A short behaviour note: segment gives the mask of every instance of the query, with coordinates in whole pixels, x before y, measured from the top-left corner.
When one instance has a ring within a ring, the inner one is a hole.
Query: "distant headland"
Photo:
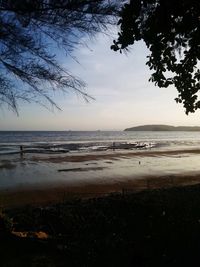
[[[144,125],[128,128],[127,128],[123,131],[200,131],[200,126],[176,126],[164,125],[160,125],[154,124],[156,125]]]

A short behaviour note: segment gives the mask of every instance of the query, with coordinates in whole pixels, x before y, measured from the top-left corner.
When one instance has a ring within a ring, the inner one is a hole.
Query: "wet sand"
[[[126,194],[130,192],[135,192],[152,189],[171,187],[183,186],[200,183],[200,169],[198,163],[200,159],[200,149],[191,149],[187,150],[165,150],[161,151],[155,150],[121,151],[112,151],[100,153],[93,153],[58,155],[24,155],[23,160],[19,159],[11,160],[1,160],[1,182],[10,183],[10,187],[0,189],[0,206],[7,207],[26,205],[48,204],[54,202],[60,202],[66,199],[77,197],[80,198],[97,197],[111,193],[119,193]],[[7,171],[7,176],[3,176]]]
[[[104,153],[92,154],[93,153],[88,154],[78,155],[67,155],[61,156],[63,155],[53,156],[36,156],[38,157],[33,156],[30,160],[37,162],[60,163],[67,162],[83,162],[87,161],[108,160],[117,160],[121,158],[128,157],[128,158],[141,156],[150,157],[171,156],[175,155],[192,154],[200,154],[200,149],[186,149],[182,150],[164,150],[158,151],[152,150],[148,150],[126,151],[122,152],[116,151]]]
[[[192,173],[185,175],[172,175],[156,177],[154,176],[149,176],[138,179],[131,180],[127,181],[122,181],[115,183],[95,183],[74,185],[70,186],[65,184],[55,184],[54,186],[46,184],[45,185],[35,186],[5,190],[0,190],[0,206],[6,208],[22,206],[27,205],[44,205],[51,204],[57,202],[62,202],[66,200],[77,198],[88,198],[99,197],[104,196],[108,194],[115,193],[125,194],[134,193],[147,190],[158,189],[173,187],[177,187],[198,184],[200,183],[200,173]]]

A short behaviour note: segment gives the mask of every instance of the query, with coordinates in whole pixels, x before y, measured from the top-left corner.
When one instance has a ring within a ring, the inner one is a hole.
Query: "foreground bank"
[[[200,184],[191,186],[177,187],[165,189],[148,190],[138,193],[111,195],[104,197],[88,199],[77,199],[54,205],[18,208],[4,210],[5,230],[1,232],[1,242],[0,246],[1,256],[1,266],[50,266],[127,266],[192,266],[200,260]],[[19,233],[24,233],[24,237],[20,237]],[[42,236],[35,236],[39,231]]]

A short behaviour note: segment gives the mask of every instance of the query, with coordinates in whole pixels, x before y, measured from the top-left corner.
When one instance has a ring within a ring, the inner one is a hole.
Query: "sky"
[[[96,99],[88,103],[79,95],[69,90],[67,94],[58,91],[53,98],[62,111],[55,110],[52,112],[36,104],[21,103],[19,111],[19,116],[5,108],[0,110],[0,130],[104,130],[122,130],[129,127],[147,124],[165,124],[177,126],[182,125],[192,126],[195,125],[200,125],[200,112],[186,116],[182,104],[176,104],[174,99],[177,95],[176,89],[172,87],[168,88],[158,88],[152,83],[148,81],[151,73],[145,64],[148,51],[143,42],[139,42],[134,45],[127,54],[121,54],[110,49],[113,38],[99,33],[93,40],[85,39],[87,46],[81,46],[74,51],[74,55],[77,59],[79,63],[72,59],[66,56],[62,56],[62,64],[74,74],[86,82],[86,92]]]

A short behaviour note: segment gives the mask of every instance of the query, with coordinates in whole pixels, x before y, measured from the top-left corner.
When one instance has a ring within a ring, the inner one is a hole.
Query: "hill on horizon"
[[[156,124],[154,125],[144,125],[138,126],[127,128],[123,131],[200,131],[200,126],[180,126],[162,125]]]

